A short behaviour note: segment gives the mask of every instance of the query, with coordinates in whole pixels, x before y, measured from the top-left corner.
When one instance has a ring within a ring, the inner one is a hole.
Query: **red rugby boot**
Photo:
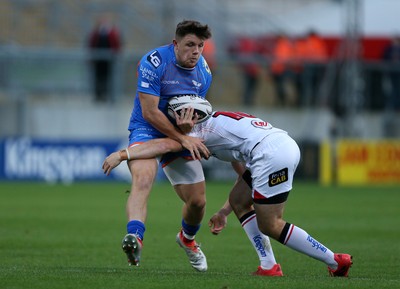
[[[352,256],[348,254],[336,254],[335,252],[334,256],[334,260],[338,263],[338,266],[336,270],[334,270],[328,267],[328,269],[330,276],[335,277],[348,277],[348,274],[349,270],[353,263],[352,260]]]
[[[280,264],[276,264],[270,269],[262,269],[261,265],[260,267],[259,265],[257,271],[253,273],[253,275],[262,276],[279,276],[279,277],[283,276],[283,272],[282,272]]]

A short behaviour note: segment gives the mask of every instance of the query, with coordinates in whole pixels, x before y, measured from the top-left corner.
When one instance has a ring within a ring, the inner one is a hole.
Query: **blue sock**
[[[145,225],[143,222],[136,220],[132,220],[127,223],[127,233],[130,234],[134,234],[136,235],[143,241],[145,229]]]
[[[196,234],[200,228],[200,224],[198,225],[192,226],[194,225],[188,225],[182,218],[182,227],[184,232],[188,235],[192,236],[196,235]]]

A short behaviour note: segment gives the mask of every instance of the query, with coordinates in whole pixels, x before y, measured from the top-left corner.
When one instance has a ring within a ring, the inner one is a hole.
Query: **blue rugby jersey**
[[[204,99],[212,81],[211,72],[203,56],[201,56],[197,64],[194,68],[189,69],[181,67],[177,64],[174,49],[174,44],[163,46],[151,51],[142,57],[137,68],[138,78],[136,95],[128,129],[133,130],[137,129],[142,130],[146,130],[149,134],[155,138],[165,136],[159,132],[143,118],[142,111],[138,95],[138,92],[154,95],[160,97],[158,108],[167,116],[167,102],[170,97],[189,94],[201,96]]]

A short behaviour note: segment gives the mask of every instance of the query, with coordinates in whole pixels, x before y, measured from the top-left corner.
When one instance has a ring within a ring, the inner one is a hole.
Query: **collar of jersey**
[[[191,68],[186,68],[179,65],[176,61],[176,58],[175,60],[175,65],[180,68],[186,70],[191,70],[195,69],[195,68],[197,65],[197,63],[195,67]]]

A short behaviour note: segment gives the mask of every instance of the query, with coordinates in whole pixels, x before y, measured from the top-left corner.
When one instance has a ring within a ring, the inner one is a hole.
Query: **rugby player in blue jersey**
[[[167,102],[172,97],[182,95],[197,95],[204,99],[212,81],[211,72],[202,54],[205,43],[211,36],[211,32],[208,26],[192,20],[186,20],[179,23],[176,28],[175,38],[171,44],[159,47],[150,51],[141,58],[137,68],[138,78],[136,95],[129,125],[129,146],[135,146],[153,139],[168,137],[180,143],[186,152],[173,155],[165,155],[161,161],[165,174],[184,203],[181,230],[176,237],[176,241],[185,251],[193,268],[199,271],[207,271],[207,259],[196,242],[195,237],[204,215],[206,201],[204,176],[200,160],[200,154],[208,155],[208,149],[199,138],[188,136],[174,126],[167,117]],[[159,159],[128,160],[128,166],[132,176],[132,184],[126,207],[128,221],[127,226],[127,234],[122,241],[122,247],[127,256],[130,265],[139,266],[145,230],[145,223],[147,215],[147,201],[156,176],[159,163]]]

